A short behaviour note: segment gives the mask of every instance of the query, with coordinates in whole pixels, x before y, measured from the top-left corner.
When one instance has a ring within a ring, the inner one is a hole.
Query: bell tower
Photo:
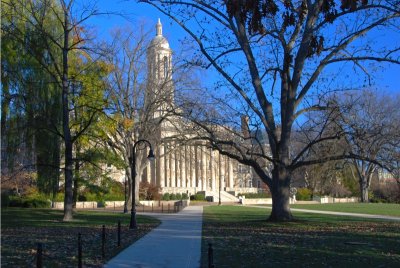
[[[174,89],[172,81],[172,51],[166,38],[162,34],[162,25],[159,18],[156,27],[156,35],[151,42],[147,50],[148,78],[148,82],[145,97],[145,102],[146,108],[154,111],[154,118],[163,116],[169,109],[173,107],[174,99]]]

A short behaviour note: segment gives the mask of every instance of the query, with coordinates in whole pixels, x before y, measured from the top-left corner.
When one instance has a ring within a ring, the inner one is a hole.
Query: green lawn
[[[333,267],[400,267],[400,222],[369,220],[357,218],[294,212],[295,221],[287,223],[272,223],[267,221],[270,210],[256,208],[235,206],[204,206],[203,223],[202,267],[207,267],[207,245],[212,242],[214,250],[214,261],[215,267]]]
[[[384,215],[391,216],[396,216],[400,217],[400,204],[395,204],[373,203],[335,203],[331,204],[318,204],[296,205],[291,205],[291,208],[297,208],[315,210],[329,211],[344,212],[358,213],[367,214]]]
[[[43,243],[44,252],[43,263],[44,267],[77,267],[77,248],[78,233],[82,233],[83,263],[85,267],[102,267],[102,263],[111,258],[155,227],[160,223],[157,219],[139,215],[137,216],[138,226],[138,230],[134,231],[128,229],[130,214],[115,213],[111,212],[80,211],[74,215],[74,220],[70,222],[62,222],[63,211],[47,209],[34,209],[8,208],[1,211],[1,257],[2,267],[34,267],[37,243]],[[102,259],[101,252],[101,241],[102,225],[106,225],[106,255],[105,260]],[[118,220],[121,220],[121,247],[117,247],[117,228]]]

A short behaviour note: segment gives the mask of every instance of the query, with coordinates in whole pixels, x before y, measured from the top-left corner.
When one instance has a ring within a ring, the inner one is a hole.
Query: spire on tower
[[[162,36],[162,25],[160,21],[160,18],[158,18],[158,21],[156,25],[156,35],[158,36]]]

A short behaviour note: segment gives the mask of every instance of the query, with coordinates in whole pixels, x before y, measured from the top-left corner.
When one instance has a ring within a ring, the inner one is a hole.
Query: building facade
[[[248,192],[257,192],[257,188],[253,187],[261,184],[254,179],[250,168],[244,167],[235,160],[229,158],[210,148],[206,141],[182,142],[179,129],[181,119],[166,115],[167,111],[174,108],[174,86],[172,78],[172,59],[173,53],[166,38],[162,34],[162,27],[160,19],[156,26],[156,35],[151,42],[147,52],[148,76],[148,84],[145,96],[145,108],[152,111],[152,120],[158,123],[157,131],[153,132],[158,136],[150,139],[160,141],[153,147],[156,157],[155,161],[149,162],[141,174],[141,180],[160,186],[163,193],[181,193],[194,194],[200,192],[205,192],[206,196],[211,196],[215,202],[221,195],[221,201],[237,201],[233,194]]]

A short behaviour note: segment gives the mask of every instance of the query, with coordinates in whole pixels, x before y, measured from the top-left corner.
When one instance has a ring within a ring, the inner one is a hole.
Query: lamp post
[[[147,157],[148,160],[152,161],[155,157],[153,152],[152,147],[149,141],[142,139],[135,142],[132,148],[131,159],[131,164],[132,184],[132,201],[131,216],[129,229],[135,229],[137,228],[136,215],[136,209],[135,205],[136,201],[135,199],[136,179],[136,155],[135,157],[136,146],[141,143],[149,146],[149,153]]]

